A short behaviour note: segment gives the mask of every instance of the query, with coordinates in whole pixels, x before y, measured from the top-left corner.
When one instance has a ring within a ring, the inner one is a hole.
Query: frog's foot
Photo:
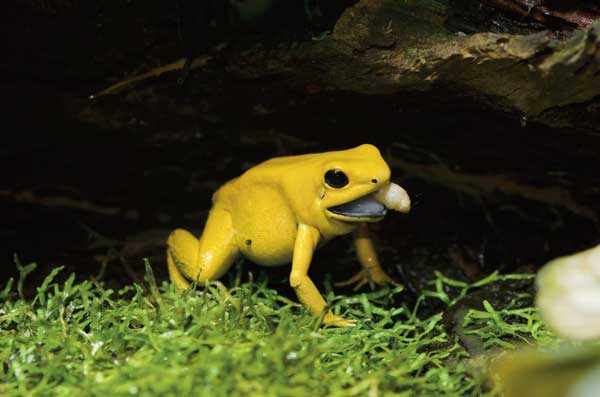
[[[356,325],[356,321],[354,320],[350,320],[344,319],[338,316],[337,316],[330,311],[324,316],[323,323],[325,326],[344,327],[352,327]]]
[[[335,287],[341,287],[354,285],[353,291],[360,290],[364,285],[374,283],[378,285],[391,284],[397,286],[398,284],[388,275],[380,268],[367,269],[363,268],[356,274],[352,277],[350,279],[334,283]]]

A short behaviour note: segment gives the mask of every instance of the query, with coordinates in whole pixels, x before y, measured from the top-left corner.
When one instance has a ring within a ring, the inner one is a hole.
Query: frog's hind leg
[[[191,280],[201,284],[208,280],[214,280],[219,278],[229,269],[239,253],[231,218],[229,212],[217,207],[213,207],[209,214],[201,239],[196,239],[191,233],[182,229],[177,229],[171,233],[167,241],[167,261],[170,278],[179,288],[188,288]]]
[[[197,239],[187,231],[182,229],[177,229],[169,235],[167,242],[167,260],[168,270],[171,281],[175,283],[179,288],[186,289],[191,285],[188,279],[192,277],[186,277],[197,262],[197,255],[199,247]]]

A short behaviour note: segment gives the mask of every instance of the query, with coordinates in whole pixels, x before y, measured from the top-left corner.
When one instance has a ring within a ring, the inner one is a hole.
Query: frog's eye
[[[343,171],[337,169],[328,170],[325,174],[324,179],[326,184],[331,187],[336,188],[341,188],[345,186],[350,182],[347,176]]]

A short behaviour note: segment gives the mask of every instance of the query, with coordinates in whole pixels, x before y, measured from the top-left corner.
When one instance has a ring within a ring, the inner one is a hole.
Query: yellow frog
[[[201,284],[208,280],[218,279],[227,271],[238,256],[242,255],[253,262],[266,266],[277,266],[292,263],[289,281],[299,299],[317,317],[325,310],[325,301],[309,277],[308,272],[314,250],[335,237],[353,232],[356,251],[362,270],[352,278],[337,285],[355,285],[359,287],[370,281],[381,284],[393,281],[381,268],[366,224],[382,220],[389,208],[406,214],[410,209],[410,198],[404,189],[390,181],[390,169],[375,146],[364,144],[348,150],[274,158],[253,167],[240,176],[224,184],[212,197],[213,203],[202,236],[198,239],[185,230],[177,229],[170,234],[167,243],[167,259],[170,278],[179,287],[188,288],[192,279]],[[344,326],[354,325],[354,321],[341,319],[330,311],[323,316],[325,325]]]

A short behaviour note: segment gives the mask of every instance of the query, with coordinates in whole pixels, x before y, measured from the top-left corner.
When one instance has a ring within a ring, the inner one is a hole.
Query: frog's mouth
[[[329,215],[336,219],[348,222],[376,222],[382,219],[387,213],[388,209],[404,213],[409,212],[411,207],[411,201],[406,191],[398,185],[390,182],[378,190],[367,195],[346,203],[328,208]]]
[[[377,220],[378,220],[384,217],[387,213],[387,209],[383,204],[378,201],[371,195],[368,195],[343,204],[328,208],[328,211],[342,220],[350,221]]]

